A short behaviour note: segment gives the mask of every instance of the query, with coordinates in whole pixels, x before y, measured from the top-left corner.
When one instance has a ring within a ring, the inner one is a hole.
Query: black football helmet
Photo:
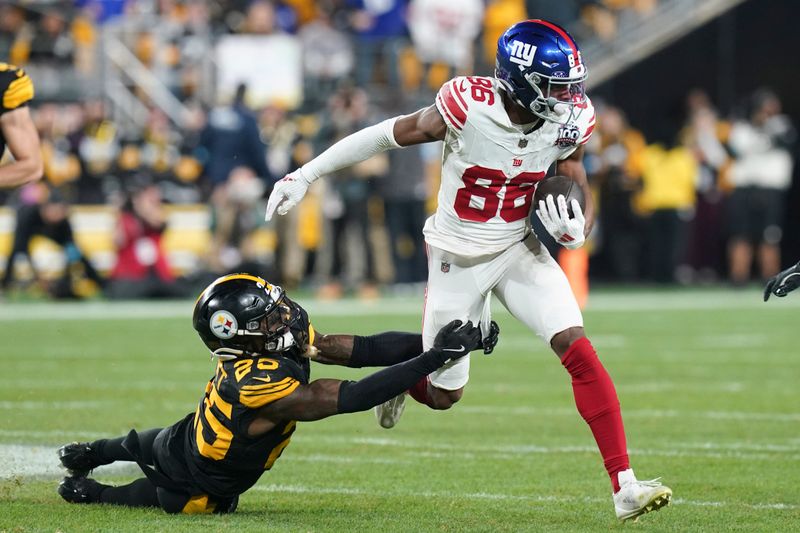
[[[197,299],[193,314],[193,325],[212,354],[223,360],[271,354],[282,355],[291,350],[293,355],[299,355],[303,348],[302,343],[296,337],[296,324],[304,319],[302,308],[290,300],[282,288],[254,275],[241,273],[220,277],[208,286]]]

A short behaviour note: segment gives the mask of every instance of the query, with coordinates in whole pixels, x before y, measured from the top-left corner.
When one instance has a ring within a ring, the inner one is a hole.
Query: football
[[[577,200],[583,211],[585,208],[585,199],[582,188],[573,180],[565,176],[556,175],[546,178],[538,183],[534,196],[533,208],[538,209],[540,200],[544,201],[548,195],[553,195],[555,200],[558,195],[564,195],[566,200],[570,217],[574,216],[571,206],[571,199]]]

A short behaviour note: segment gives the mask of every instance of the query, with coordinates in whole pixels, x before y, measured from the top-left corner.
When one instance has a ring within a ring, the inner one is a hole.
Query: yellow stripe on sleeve
[[[244,395],[245,396],[252,397],[280,392],[287,388],[292,387],[297,381],[288,377],[287,379],[275,385],[269,386],[262,386],[254,388],[249,388],[240,390],[240,396]]]
[[[15,109],[24,103],[34,98],[34,87],[32,81],[27,75],[23,76],[13,81],[3,95],[3,107],[7,110],[11,110]]]
[[[291,377],[287,377],[279,381],[275,382],[270,382],[268,379],[255,377],[254,379],[263,380],[267,382],[259,384],[251,384],[242,386],[241,389],[243,391],[263,391],[282,387],[294,380],[295,379]]]
[[[267,404],[290,395],[301,383],[293,378],[288,378],[278,384],[278,386],[256,390],[240,390],[239,400],[241,404],[249,408],[259,408]]]

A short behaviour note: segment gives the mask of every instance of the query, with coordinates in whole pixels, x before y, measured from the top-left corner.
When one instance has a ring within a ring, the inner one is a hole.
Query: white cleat
[[[405,393],[403,393],[393,398],[374,408],[375,414],[379,424],[382,428],[390,429],[396,425],[405,409]]]
[[[613,499],[617,518],[621,520],[637,519],[641,515],[652,511],[656,511],[670,504],[672,496],[672,490],[659,482],[659,478],[647,481],[640,481],[635,478],[632,468],[618,473],[618,478],[620,490],[613,495]]]

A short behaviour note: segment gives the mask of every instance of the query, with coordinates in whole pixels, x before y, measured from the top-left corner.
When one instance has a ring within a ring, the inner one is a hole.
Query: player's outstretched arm
[[[556,173],[573,179],[581,188],[584,194],[585,204],[583,211],[583,215],[585,219],[584,230],[584,236],[588,236],[594,226],[595,218],[595,213],[592,194],[589,185],[586,171],[583,162],[584,150],[583,146],[579,146],[570,156],[563,160],[557,161]]]
[[[29,111],[29,107],[20,107],[0,115],[0,128],[9,150],[14,157],[14,162],[0,167],[0,189],[15,187],[40,179],[43,173],[43,167],[39,137]]]
[[[368,336],[332,334],[326,335],[317,332],[312,345],[314,349],[306,352],[309,358],[320,363],[345,366],[354,368],[369,367],[382,367],[389,366],[409,360],[418,355],[422,352],[422,338],[421,334],[391,331]]]
[[[365,411],[390,399],[405,391],[421,379],[442,366],[449,360],[459,358],[481,347],[481,331],[470,322],[464,323],[456,319],[440,330],[431,349],[405,362],[383,369],[356,382],[326,379],[316,380],[308,385],[300,386],[288,396],[270,403],[260,410],[259,417],[275,423],[286,420],[313,421],[337,414]]]
[[[281,215],[285,215],[302,199],[311,183],[322,177],[365,160],[387,150],[443,139],[446,131],[446,126],[434,105],[411,114],[388,119],[378,124],[362,129],[340,140],[315,158],[277,182],[274,187],[268,201],[265,219],[270,220],[276,211]]]
[[[422,353],[422,339],[420,334],[400,332],[386,332],[368,336],[335,334],[329,335],[323,334],[312,326],[308,313],[302,306],[287,296],[286,301],[292,310],[293,318],[290,329],[296,345],[303,348],[303,355],[312,360],[325,364],[348,366],[356,368],[371,366],[383,367],[406,361]]]
[[[386,367],[406,361],[418,355],[422,350],[422,335],[404,332],[385,332],[367,336],[331,334],[326,336],[315,330],[314,342],[308,348],[305,355],[310,359],[320,363],[326,364],[346,366],[354,368],[371,367]],[[495,321],[491,321],[490,332],[481,340],[484,353],[490,354],[499,340],[499,327]]]
[[[422,339],[420,334],[400,332],[386,332],[368,336],[335,334],[327,335],[320,332],[312,326],[308,313],[302,306],[287,296],[286,300],[295,317],[290,327],[296,345],[303,348],[305,357],[324,364],[347,366],[357,368],[369,366],[382,367],[406,361],[422,353]]]
[[[764,291],[764,302],[768,300],[771,294],[781,297],[785,297],[788,293],[796,289],[800,286],[800,261],[797,264],[783,271],[768,281]]]

